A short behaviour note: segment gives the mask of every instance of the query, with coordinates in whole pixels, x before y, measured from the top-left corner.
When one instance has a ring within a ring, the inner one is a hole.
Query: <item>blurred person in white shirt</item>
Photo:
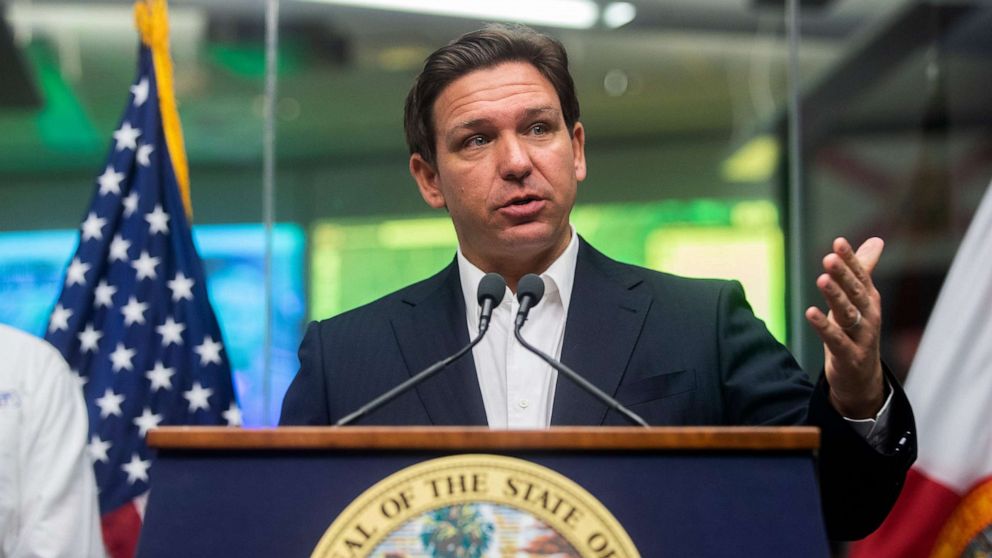
[[[0,323],[0,558],[57,557],[101,557],[106,556],[101,536],[96,487],[91,459],[87,452],[88,417],[80,385],[59,352],[46,342]]]

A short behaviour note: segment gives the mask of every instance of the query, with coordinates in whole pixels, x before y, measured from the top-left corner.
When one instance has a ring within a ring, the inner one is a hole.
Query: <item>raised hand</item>
[[[882,254],[884,243],[880,238],[870,238],[859,247],[856,254],[846,238],[836,238],[833,243],[833,251],[823,258],[824,273],[817,278],[816,284],[826,300],[829,311],[826,315],[816,306],[806,309],[805,316],[824,343],[824,369],[829,386],[831,403],[843,416],[856,419],[873,418],[884,403],[884,382],[880,357],[879,342],[881,323],[881,303],[880,296],[872,281],[871,275]]]

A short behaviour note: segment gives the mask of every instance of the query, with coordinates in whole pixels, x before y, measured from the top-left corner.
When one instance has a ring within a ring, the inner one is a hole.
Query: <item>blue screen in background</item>
[[[271,377],[267,388],[264,377],[264,229],[261,225],[205,225],[193,227],[193,236],[206,271],[210,299],[218,319],[234,375],[234,380],[246,427],[276,424],[283,396],[298,367],[296,352],[300,341],[305,309],[302,278],[305,237],[300,227],[289,224],[276,225],[273,232]],[[64,279],[65,269],[75,250],[79,235],[76,230],[0,232],[0,321],[40,337],[44,335],[50,312],[57,299]]]

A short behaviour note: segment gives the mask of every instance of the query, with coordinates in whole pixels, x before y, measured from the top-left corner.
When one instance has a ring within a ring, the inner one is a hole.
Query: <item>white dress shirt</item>
[[[521,345],[514,336],[514,320],[520,305],[516,298],[507,286],[503,300],[494,310],[486,337],[472,350],[489,426],[498,429],[544,428],[550,425],[557,373],[553,368]],[[571,241],[564,252],[540,276],[545,286],[545,294],[521,329],[522,335],[530,344],[559,360],[578,253],[578,238],[573,228]],[[476,290],[484,272],[469,262],[459,249],[457,257],[466,310],[466,321],[470,338],[474,338],[478,331],[478,321],[481,309],[478,303]]]

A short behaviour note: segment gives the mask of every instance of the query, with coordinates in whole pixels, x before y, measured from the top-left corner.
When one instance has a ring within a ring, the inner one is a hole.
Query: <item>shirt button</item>
[[[529,401],[525,399],[521,400],[518,403],[520,407],[525,409],[526,408],[529,406]]]

